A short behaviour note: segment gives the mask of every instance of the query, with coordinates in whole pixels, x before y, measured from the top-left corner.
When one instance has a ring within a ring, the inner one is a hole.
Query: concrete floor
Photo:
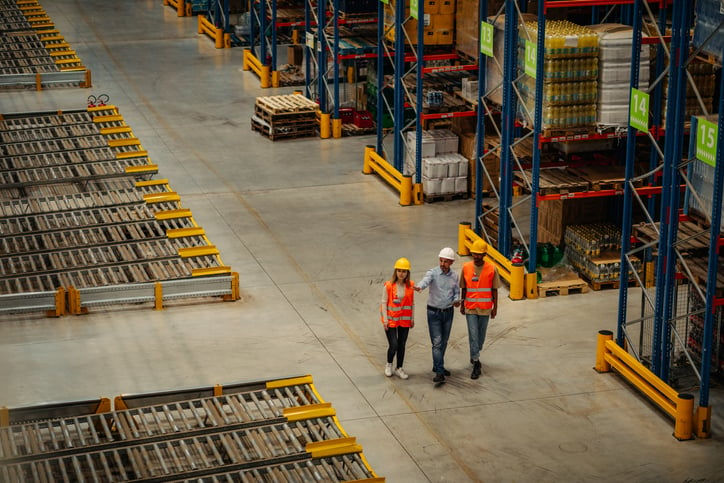
[[[425,294],[419,295],[416,309],[417,327],[411,332],[405,367],[411,378],[405,381],[383,376],[386,341],[377,316],[383,281],[391,274],[394,260],[403,255],[411,259],[415,281],[436,263],[438,249],[456,244],[457,223],[473,219],[473,201],[465,200],[401,208],[393,192],[376,177],[361,175],[363,150],[373,137],[272,142],[249,130],[255,96],[289,93],[292,89],[260,90],[257,77],[241,69],[241,49],[215,49],[211,40],[197,34],[195,18],[180,18],[160,0],[106,1],[53,0],[42,5],[93,74],[93,89],[0,92],[0,113],[83,109],[88,95],[108,94],[169,182],[220,249],[224,262],[240,273],[242,300],[234,303],[186,301],[156,312],[144,306],[95,310],[89,315],[51,319],[30,315],[3,317],[0,329],[0,403],[10,407],[132,393],[311,374],[322,397],[332,403],[346,432],[357,437],[373,469],[390,482],[539,481],[628,481],[645,482],[724,481],[724,424],[721,387],[712,390],[713,438],[680,443],[672,437],[673,423],[616,376],[593,371],[597,330],[615,328],[618,294],[615,289],[513,303],[502,289],[499,316],[491,324],[483,356],[484,376],[471,381],[464,320],[456,314],[446,365],[454,375],[440,388],[432,385],[430,344],[425,322]]]

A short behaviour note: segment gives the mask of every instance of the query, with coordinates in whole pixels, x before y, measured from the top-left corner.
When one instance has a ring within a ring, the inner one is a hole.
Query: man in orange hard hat
[[[473,367],[470,379],[479,379],[481,372],[480,353],[483,347],[490,318],[495,318],[497,314],[498,290],[500,283],[499,275],[495,266],[492,262],[485,262],[485,255],[488,247],[485,241],[478,239],[473,244],[470,251],[473,260],[464,264],[460,281],[463,303],[460,308],[461,314],[466,316],[468,329],[470,356],[470,361]]]

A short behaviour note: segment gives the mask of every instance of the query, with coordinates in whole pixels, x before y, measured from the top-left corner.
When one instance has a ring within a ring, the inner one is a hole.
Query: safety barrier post
[[[50,317],[60,317],[66,313],[66,307],[67,299],[66,292],[64,288],[61,287],[56,290],[55,297],[55,309],[47,312],[46,315]]]
[[[606,350],[606,342],[613,339],[613,332],[608,330],[600,330],[598,333],[596,355],[596,363],[594,368],[597,372],[602,373],[609,372],[611,368],[610,364],[607,363],[605,358]]]
[[[154,285],[154,310],[163,310],[163,287],[161,283],[157,281]]]
[[[491,246],[487,247],[486,258],[495,264],[501,277],[508,282],[510,292],[509,296],[511,300],[520,300],[524,298],[525,278],[525,267],[521,264],[514,264]],[[464,253],[469,255],[469,249],[475,241],[481,240],[481,237],[470,228],[470,222],[465,224],[461,223],[459,227],[459,248],[458,252],[462,255]]]
[[[252,70],[260,79],[260,87],[267,88],[270,86],[270,66],[265,66],[256,58],[251,50],[245,49],[243,53],[243,70]]]
[[[324,139],[328,139],[330,136],[331,129],[330,131],[331,123],[330,125],[331,113],[320,113],[320,138]]]
[[[696,433],[697,437],[702,438],[707,438],[711,437],[711,406],[699,406],[696,411]]]
[[[87,313],[87,309],[81,307],[80,292],[76,288],[71,286],[66,289],[67,294],[68,306],[68,313],[75,315],[79,315]]]
[[[336,119],[332,119],[332,134],[333,138],[341,138],[342,136],[342,121],[341,117]]]
[[[693,439],[694,406],[694,396],[687,393],[679,393],[669,386],[613,340],[613,332],[601,329],[598,334],[595,371],[600,372],[610,372],[612,368],[620,375],[645,395],[656,405],[674,419],[674,431],[673,436],[680,441]]]
[[[8,408],[4,406],[0,406],[0,427],[6,427],[10,425],[9,420],[9,410]]]
[[[235,301],[240,299],[239,278],[239,272],[231,272],[231,294],[226,295],[222,296],[222,300],[227,301]]]
[[[271,71],[271,87],[276,88],[280,87],[280,72],[278,71]]]
[[[404,175],[391,165],[383,158],[376,153],[374,146],[366,146],[365,149],[363,165],[363,174],[369,174],[376,173],[386,181],[400,193],[400,205],[405,206],[412,204],[413,194],[413,188],[412,177]]]

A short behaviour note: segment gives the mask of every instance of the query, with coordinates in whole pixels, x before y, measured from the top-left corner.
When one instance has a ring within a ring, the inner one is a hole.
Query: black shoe
[[[449,377],[451,375],[450,371],[449,371],[446,369],[445,368],[443,372],[444,376]]]
[[[478,379],[481,374],[481,365],[480,361],[474,361],[473,365],[473,369],[471,375],[471,379]]]
[[[444,382],[445,380],[445,376],[443,373],[439,373],[433,378],[433,382],[437,383]]]

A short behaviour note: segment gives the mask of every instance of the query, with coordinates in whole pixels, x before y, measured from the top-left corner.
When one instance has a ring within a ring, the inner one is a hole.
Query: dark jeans
[[[387,362],[391,364],[396,354],[397,357],[397,363],[396,367],[402,367],[404,362],[405,348],[409,332],[409,328],[405,327],[396,327],[385,330],[388,342]]]
[[[428,308],[427,313],[429,332],[432,345],[433,371],[438,374],[443,374],[445,369],[444,366],[444,357],[451,330],[454,313],[452,308],[443,311]]]

